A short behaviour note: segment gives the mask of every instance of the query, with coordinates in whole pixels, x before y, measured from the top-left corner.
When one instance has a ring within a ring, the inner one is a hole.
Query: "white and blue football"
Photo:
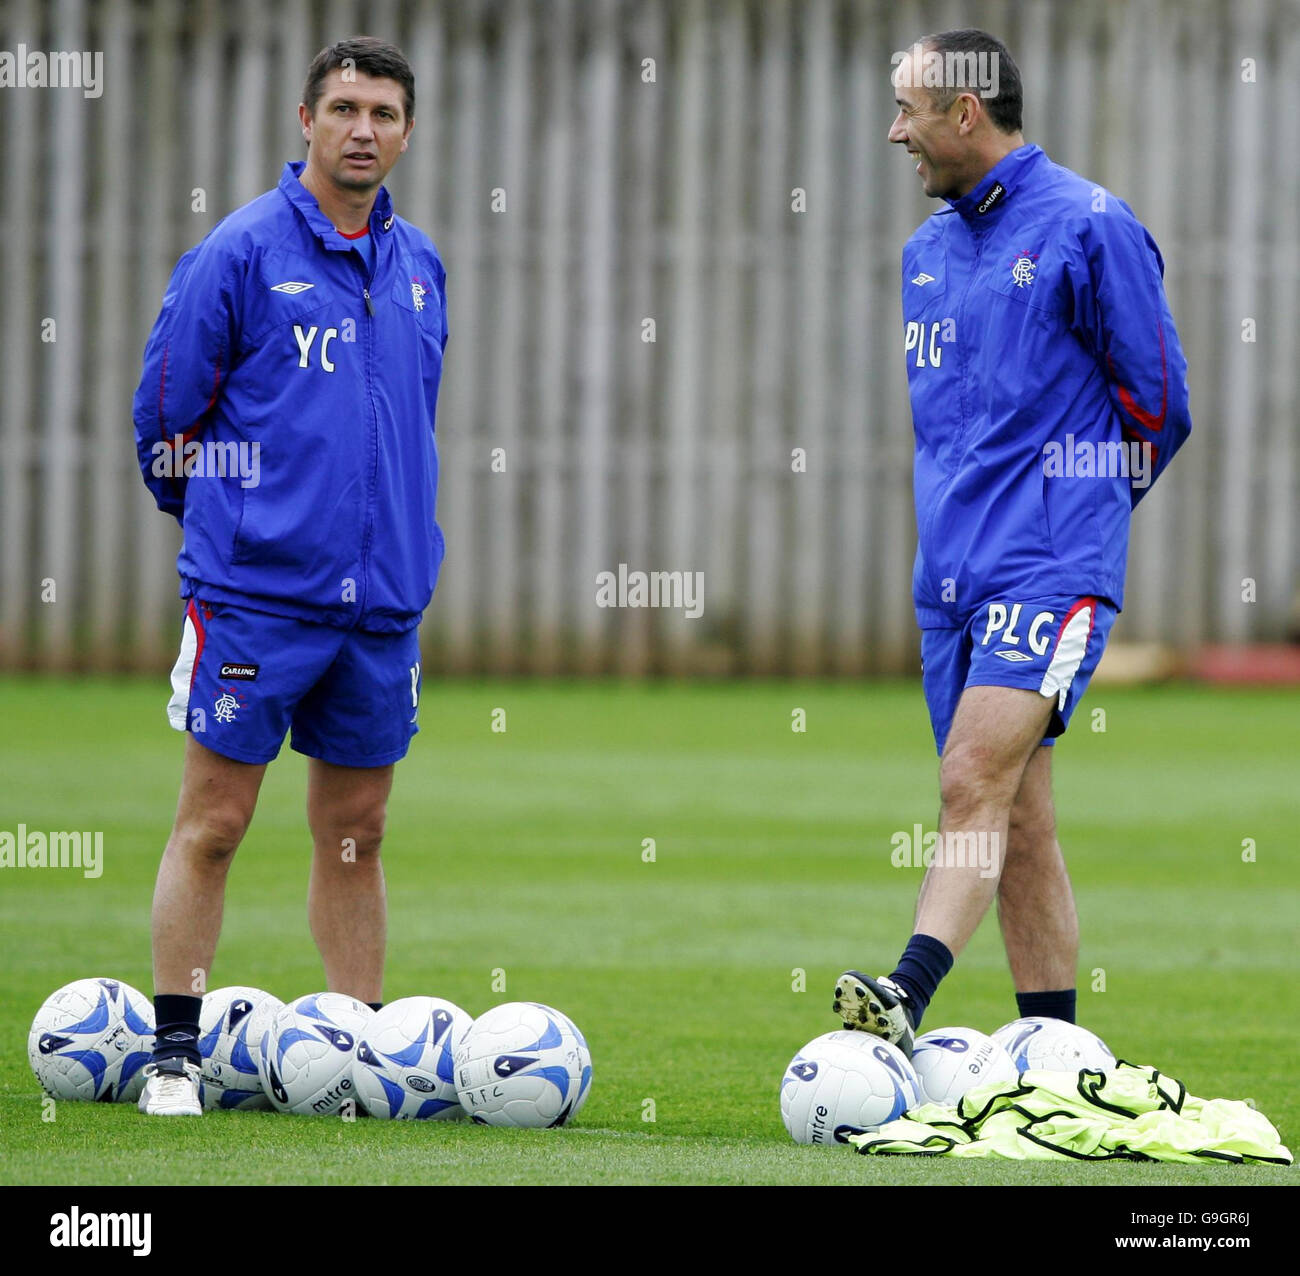
[[[38,1010],[28,1036],[28,1060],[39,1083],[53,1098],[98,1101],[134,1101],[143,1086],[143,1068],[152,1056],[154,1029],[152,1005],[140,992],[122,981],[108,978],[74,980],[49,996]]]
[[[527,1128],[549,1128],[563,1125],[577,1114],[589,1096],[592,1073],[591,1057],[584,1036],[567,1016],[551,1007],[533,1002],[513,1002],[499,1005],[476,1018],[454,1054],[456,1085],[460,1103],[472,1120],[481,1124]]]
[[[1008,1023],[992,1034],[993,1039],[1003,1046],[1020,1074],[1032,1070],[1076,1072],[1082,1069],[1109,1070],[1115,1067],[1115,1056],[1101,1039],[1085,1028],[1059,1019],[1044,1017],[1026,1017]]]
[[[1018,1070],[1001,1044],[978,1030],[962,1027],[950,1027],[930,1031],[916,1037],[911,1062],[918,1079],[924,1101],[954,1107],[967,1092],[981,1085],[1018,1080]]]
[[[326,992],[302,996],[279,1010],[262,1036],[259,1076],[275,1110],[304,1115],[338,1115],[356,1095],[351,1073],[356,1048],[375,1013],[368,1005],[344,994]]]
[[[836,1030],[817,1037],[797,1053],[783,1074],[780,1090],[780,1111],[784,1127],[796,1143],[828,1146],[847,1145],[848,1136],[868,1132],[902,1116],[910,1108],[923,1101],[917,1077],[906,1056],[897,1047],[873,1035],[851,1030]]]
[[[204,1108],[243,1109],[270,1109],[270,1100],[261,1083],[259,1061],[262,1038],[283,1003],[270,993],[249,986],[230,986],[209,992],[202,1000],[199,1047],[202,1056],[200,1098]]]
[[[148,997],[130,985],[121,982],[123,1023],[129,1033],[114,1094],[115,1102],[135,1103],[143,1090],[146,1079],[144,1068],[152,1059],[155,1040],[155,1023],[153,1003]]]
[[[457,1119],[465,1115],[458,1098],[454,1072],[454,1052],[473,1022],[470,1015],[450,1000],[415,995],[393,1001],[382,1008],[369,1023],[357,1048],[352,1074],[358,1099],[368,1114],[379,1119]]]

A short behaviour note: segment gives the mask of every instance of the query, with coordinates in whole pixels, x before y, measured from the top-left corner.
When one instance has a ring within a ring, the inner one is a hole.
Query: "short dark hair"
[[[404,122],[408,123],[414,118],[415,100],[415,79],[409,62],[396,46],[370,36],[357,36],[325,47],[313,59],[303,88],[302,101],[313,116],[322,93],[323,82],[330,71],[344,67],[375,77],[396,80],[404,89]]]
[[[1021,132],[1023,106],[1022,85],[1019,70],[1005,45],[994,36],[980,29],[964,28],[945,31],[921,37],[916,43],[926,50],[945,55],[985,55],[996,58],[998,91],[995,95],[980,94],[992,123],[1003,133]],[[965,88],[945,83],[943,87],[930,88],[932,102],[941,111],[948,110],[959,95],[974,88],[974,83]]]

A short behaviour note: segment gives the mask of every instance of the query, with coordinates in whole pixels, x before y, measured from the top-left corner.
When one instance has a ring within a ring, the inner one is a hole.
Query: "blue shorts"
[[[970,613],[961,627],[922,629],[922,665],[924,690],[938,750],[942,754],[961,693],[970,686],[1000,686],[1033,690],[1055,701],[1044,744],[1050,745],[1064,731],[1098,664],[1116,614],[1113,604],[1103,597],[1058,596],[1021,601],[1005,600],[981,604]]]
[[[193,598],[187,602],[180,654],[171,675],[173,693],[167,709],[172,727],[192,733],[203,745],[233,760],[261,764],[274,759],[291,727],[293,750],[335,765],[363,768],[384,766],[403,758],[415,733],[420,686],[420,654],[416,627],[400,634],[379,634],[333,627]]]

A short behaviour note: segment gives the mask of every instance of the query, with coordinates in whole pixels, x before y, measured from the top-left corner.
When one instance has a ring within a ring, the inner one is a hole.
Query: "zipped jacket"
[[[445,546],[434,514],[438,474],[434,418],[447,334],[444,268],[431,239],[395,214],[387,190],[380,188],[369,222],[374,267],[332,226],[299,178],[303,162],[287,163],[278,186],[225,218],[176,265],[145,350],[143,372],[133,405],[139,467],[159,507],[182,522],[184,540],[178,558],[182,594],[347,628],[400,633],[418,624],[435,588]]]
[[[1190,433],[1186,364],[1163,289],[1163,260],[1153,239],[1122,200],[1056,163],[1032,144],[1006,155],[972,191],[931,216],[909,239],[901,259],[904,336],[915,438],[914,490],[919,538],[912,589],[921,628],[959,626],[973,609],[992,599],[1026,599],[1061,594],[1103,596],[1122,609],[1130,513]]]

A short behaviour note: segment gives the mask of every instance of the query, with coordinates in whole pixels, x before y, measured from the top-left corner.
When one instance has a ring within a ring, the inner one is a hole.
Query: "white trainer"
[[[145,1066],[146,1082],[137,1104],[139,1111],[148,1115],[169,1116],[202,1116],[202,1110],[199,1098],[200,1068],[196,1065],[183,1059],[168,1059],[159,1064],[151,1063]]]

